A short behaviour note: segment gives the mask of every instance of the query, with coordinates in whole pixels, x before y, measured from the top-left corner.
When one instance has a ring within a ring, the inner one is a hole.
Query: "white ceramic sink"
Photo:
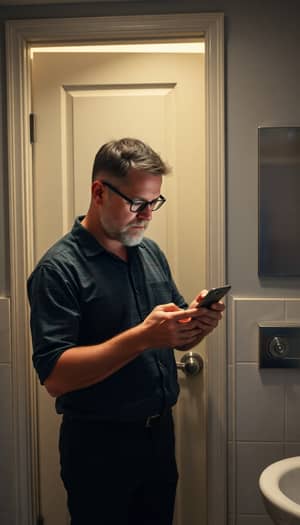
[[[259,487],[268,513],[275,525],[300,525],[300,456],[296,456],[281,460],[270,465],[261,473],[259,480]]]

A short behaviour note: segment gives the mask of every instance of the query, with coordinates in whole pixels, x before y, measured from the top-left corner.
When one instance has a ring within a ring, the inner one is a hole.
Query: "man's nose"
[[[152,211],[153,213],[151,206],[148,204],[147,204],[144,209],[139,212],[138,212],[137,216],[146,220],[151,220],[152,216]]]

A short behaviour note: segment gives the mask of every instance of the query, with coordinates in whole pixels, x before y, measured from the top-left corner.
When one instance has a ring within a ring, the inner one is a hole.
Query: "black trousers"
[[[152,420],[150,428],[143,422],[101,422],[77,420],[64,417],[61,425],[60,440],[61,476],[67,492],[69,510],[71,517],[71,525],[172,525],[174,504],[178,476],[175,457],[174,428],[171,411],[161,418]]]

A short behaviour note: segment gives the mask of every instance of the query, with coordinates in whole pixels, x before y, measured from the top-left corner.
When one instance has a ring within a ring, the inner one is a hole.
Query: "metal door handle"
[[[183,370],[186,375],[190,375],[194,376],[200,373],[200,372],[203,368],[203,360],[201,356],[200,355],[190,351],[190,352],[185,353],[181,359],[180,362],[176,362],[177,369]]]

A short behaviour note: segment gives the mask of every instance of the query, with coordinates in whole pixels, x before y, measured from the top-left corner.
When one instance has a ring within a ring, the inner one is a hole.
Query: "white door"
[[[35,53],[32,65],[33,109],[36,116],[36,141],[33,146],[34,192],[35,257],[36,262],[48,247],[71,228],[75,216],[86,213],[89,202],[89,190],[92,164],[95,153],[105,141],[126,136],[137,137],[147,142],[171,164],[174,172],[164,178],[162,192],[169,201],[155,216],[147,234],[156,240],[167,255],[178,287],[188,302],[205,286],[205,206],[204,169],[205,165],[204,122],[204,56],[199,54],[91,53]],[[175,411],[178,465],[180,476],[176,506],[176,525],[205,525],[206,519],[206,367],[201,374],[191,378],[179,371],[181,395]],[[41,514],[46,525],[64,525],[68,522],[64,491],[59,476],[57,441],[60,418],[55,413],[53,401],[43,388],[38,387],[38,416]],[[205,358],[205,343],[201,343],[195,350]],[[178,362],[183,355],[177,351]]]

